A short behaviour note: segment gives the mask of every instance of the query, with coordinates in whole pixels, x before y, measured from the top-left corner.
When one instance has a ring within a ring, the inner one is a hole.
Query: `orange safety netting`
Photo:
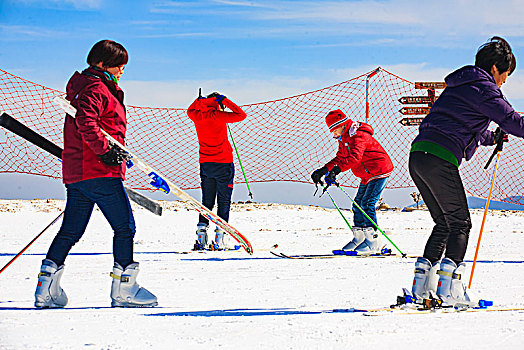
[[[426,90],[414,89],[416,85],[381,68],[335,85],[292,97],[242,106],[248,116],[245,121],[230,125],[249,182],[287,181],[309,183],[311,171],[321,166],[334,156],[337,146],[325,124],[325,116],[330,110],[341,109],[353,120],[366,121],[366,90],[368,95],[369,113],[368,123],[375,129],[375,137],[389,153],[395,167],[387,185],[387,189],[415,187],[406,168],[410,144],[417,132],[417,127],[400,125],[399,121],[404,117],[398,111],[404,106],[398,101],[400,97],[426,95]],[[127,146],[161,173],[184,189],[199,188],[198,147],[196,132],[184,109],[127,106],[128,118]],[[30,82],[0,69],[0,110],[4,111],[58,145],[63,146],[62,135],[64,113],[51,99],[64,93]],[[61,178],[61,163],[57,159],[0,127],[0,173],[24,173]],[[506,143],[500,162],[492,198],[510,203],[524,204],[522,189],[524,184],[521,168],[523,163],[524,143],[522,139],[510,136],[510,142]],[[483,168],[494,147],[481,147],[471,161],[462,163],[461,172],[467,192],[474,196],[487,198],[495,160],[487,171]],[[152,189],[147,183],[149,178],[137,169],[130,168],[127,177],[127,186],[137,189]],[[358,179],[347,172],[339,176],[342,186],[358,187]],[[236,157],[236,183],[244,182]]]

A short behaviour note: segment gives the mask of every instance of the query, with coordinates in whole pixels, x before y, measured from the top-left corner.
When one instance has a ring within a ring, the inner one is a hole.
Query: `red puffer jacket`
[[[103,72],[90,68],[81,73],[75,72],[67,84],[67,98],[77,110],[76,119],[66,115],[64,130],[64,150],[62,154],[63,162],[63,182],[67,184],[90,179],[104,177],[117,177],[125,179],[125,163],[119,166],[106,166],[97,156],[106,153],[109,149],[108,141],[100,130],[100,127],[120,142],[124,142],[127,122],[125,108],[123,104],[124,93],[115,83],[107,79]]]
[[[347,125],[342,135],[342,139],[339,143],[339,147],[335,158],[326,164],[329,171],[337,164],[343,172],[344,171],[351,169],[355,176],[360,178],[363,185],[374,179],[388,177],[394,168],[391,159],[381,145],[373,138],[374,130],[369,124],[354,122],[351,126]]]
[[[230,100],[226,98],[222,102],[225,107],[229,108],[232,112],[219,111],[219,105],[215,98],[197,98],[190,106],[187,111],[189,118],[193,121],[195,125],[199,143],[199,163],[209,162],[224,163],[229,163],[233,162],[232,148],[228,140],[227,123],[240,122],[246,118],[246,114],[243,110]]]

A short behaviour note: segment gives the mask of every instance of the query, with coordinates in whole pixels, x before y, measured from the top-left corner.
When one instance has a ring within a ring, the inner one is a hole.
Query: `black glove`
[[[328,173],[328,170],[326,166],[323,167],[316,170],[312,173],[311,177],[315,185],[319,183],[322,184],[321,178]]]
[[[214,92],[207,96],[207,98],[215,98],[217,102],[218,102],[222,109],[224,109],[225,108],[223,104],[223,100],[227,98],[226,96],[221,94],[217,92]]]
[[[112,166],[116,166],[121,165],[123,161],[127,158],[128,153],[122,150],[117,146],[113,145],[108,152],[98,156],[105,165]]]
[[[340,167],[337,165],[335,165],[329,172],[325,177],[325,180],[328,185],[332,185],[335,184],[336,180],[336,177],[341,171]]]
[[[498,128],[493,132],[492,130],[492,134],[494,138],[494,145],[497,145],[500,141],[504,142],[508,142],[509,141],[509,137],[500,127],[496,127]]]

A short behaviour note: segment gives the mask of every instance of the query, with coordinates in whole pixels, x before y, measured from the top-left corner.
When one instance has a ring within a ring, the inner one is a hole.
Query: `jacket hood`
[[[216,98],[212,97],[214,98],[197,98],[191,105],[188,109],[195,110],[193,111],[198,112],[205,113],[214,110],[219,110],[219,104],[216,100]]]
[[[66,89],[67,99],[70,101],[81,91],[86,87],[91,84],[92,84],[105,78],[102,73],[93,69],[87,69],[87,71],[91,76],[87,75],[76,72],[74,74],[70,79],[67,85]],[[91,75],[94,75],[98,77],[95,77]]]
[[[446,84],[450,87],[454,87],[466,84],[470,84],[475,82],[488,80],[495,83],[494,79],[491,74],[480,68],[475,66],[470,65],[461,68],[449,74],[445,79]]]
[[[350,137],[356,134],[357,131],[360,131],[369,133],[370,135],[374,135],[374,130],[371,125],[368,124],[363,122],[359,122],[353,121],[351,125],[346,126],[346,131],[349,135]]]

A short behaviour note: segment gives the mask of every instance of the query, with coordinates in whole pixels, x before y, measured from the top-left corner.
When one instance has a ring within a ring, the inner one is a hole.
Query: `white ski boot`
[[[373,227],[368,227],[363,229],[364,234],[365,238],[361,244],[355,248],[355,252],[359,255],[366,255],[379,254],[381,251],[380,237],[379,233],[375,231]]]
[[[206,250],[208,247],[208,238],[207,233],[208,225],[201,223],[200,222],[197,226],[197,232],[196,230],[197,238],[193,250]]]
[[[136,283],[136,279],[139,271],[139,263],[133,263],[127,266],[125,270],[119,264],[115,262],[112,273],[109,274],[113,278],[111,290],[111,307],[152,307],[158,305],[156,296]]]
[[[440,297],[445,304],[455,306],[478,306],[479,300],[473,297],[471,292],[468,292],[467,289],[462,280],[465,271],[466,265],[463,261],[457,266],[455,262],[448,258],[443,258],[439,269],[437,273],[440,277],[439,278],[437,290],[436,294]]]
[[[352,240],[344,246],[341,250],[346,251],[352,251],[356,249],[365,239],[364,232],[364,228],[358,227],[353,227],[352,231],[354,236]]]
[[[415,265],[414,278],[412,288],[412,294],[417,300],[421,300],[430,298],[432,294],[436,295],[437,286],[438,284],[439,276],[437,272],[440,266],[440,262],[436,261],[432,265],[429,260],[423,257],[418,257]]]
[[[35,293],[35,307],[40,308],[62,308],[66,306],[68,302],[68,299],[66,294],[60,286],[60,280],[63,273],[64,265],[57,267],[56,263],[48,259],[43,259],[38,279],[37,287]]]
[[[225,240],[225,234],[223,230],[217,227],[215,230],[215,238],[214,242],[213,247],[215,250],[224,250],[226,249]]]

